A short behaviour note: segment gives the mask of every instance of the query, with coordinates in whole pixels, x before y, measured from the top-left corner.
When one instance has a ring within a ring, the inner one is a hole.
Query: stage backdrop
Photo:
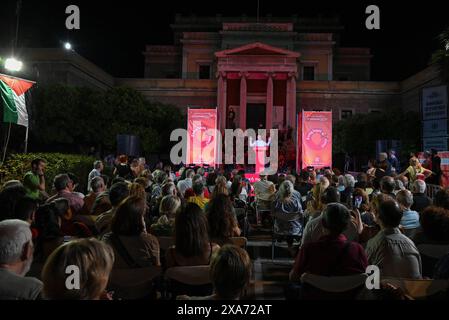
[[[298,117],[297,146],[297,170],[303,169],[310,166],[315,168],[332,167],[332,112],[323,112],[303,111]]]
[[[186,164],[206,164],[211,166],[215,166],[217,157],[217,109],[198,109],[188,108],[188,128],[187,153]]]

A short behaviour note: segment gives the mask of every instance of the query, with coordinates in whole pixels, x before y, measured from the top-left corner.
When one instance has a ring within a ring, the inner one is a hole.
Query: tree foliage
[[[184,119],[179,109],[174,106],[147,101],[143,95],[133,89],[120,87],[103,92],[83,87],[72,87],[60,85],[56,85],[38,89],[36,101],[33,112],[33,126],[31,132],[33,139],[41,146],[69,147],[71,151],[78,152],[87,147],[94,146],[100,149],[115,150],[116,136],[120,134],[126,134],[138,136],[144,153],[161,152],[167,152],[169,137],[172,130],[184,126]]]
[[[366,155],[375,156],[376,140],[400,140],[402,144],[402,152],[407,154],[410,152],[420,150],[420,139],[421,127],[419,114],[415,112],[404,112],[399,108],[394,108],[384,112],[378,113],[358,114],[351,118],[335,123],[333,130],[333,153],[347,153],[357,155]]]

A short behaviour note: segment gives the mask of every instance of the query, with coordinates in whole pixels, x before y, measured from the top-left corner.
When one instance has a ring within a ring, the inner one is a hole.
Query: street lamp
[[[20,61],[13,57],[12,57],[5,60],[5,64],[4,65],[6,69],[10,71],[17,72],[21,70],[23,66],[23,65],[22,61]]]
[[[66,42],[65,41],[64,46],[65,49],[70,51],[71,49],[72,51],[72,46],[70,42]]]

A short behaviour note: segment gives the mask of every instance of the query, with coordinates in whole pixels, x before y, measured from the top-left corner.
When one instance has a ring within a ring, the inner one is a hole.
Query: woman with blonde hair
[[[317,184],[312,188],[311,192],[311,196],[312,198],[308,201],[306,211],[306,215],[312,218],[313,218],[321,214],[321,212],[324,208],[324,206],[321,200],[322,196],[324,192],[329,186],[329,180],[325,177],[321,177],[318,184]]]
[[[408,176],[409,180],[409,183],[412,184],[421,176],[423,180],[434,173],[430,170],[427,169],[423,167],[419,161],[419,159],[415,157],[411,157],[410,160],[410,164],[408,168],[402,173],[396,177],[398,179],[403,176]]]
[[[113,249],[105,243],[95,239],[83,239],[69,242],[64,244],[56,249],[49,257],[43,268],[42,275],[42,279],[44,283],[43,292],[44,298],[54,300],[100,300],[105,294],[105,290],[108,284],[109,276],[114,264],[115,259]],[[68,267],[75,266],[79,269],[79,288],[72,288],[67,286],[67,280],[70,274],[67,274]]]
[[[174,232],[175,219],[178,212],[181,207],[181,200],[176,196],[172,195],[168,195],[163,197],[160,203],[159,208],[159,212],[160,216],[157,222],[150,227],[150,232],[156,236],[173,236]]]
[[[145,199],[145,201],[147,197],[144,186],[141,183],[135,182],[131,184],[129,188],[130,192],[130,196],[133,196]]]

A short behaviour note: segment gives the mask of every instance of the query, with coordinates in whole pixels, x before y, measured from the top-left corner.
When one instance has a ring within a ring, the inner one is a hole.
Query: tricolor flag
[[[8,76],[0,74],[0,95],[3,107],[3,121],[9,123],[13,123],[27,127],[28,127],[28,113],[26,107],[26,103],[25,94],[36,82],[29,81]]]

